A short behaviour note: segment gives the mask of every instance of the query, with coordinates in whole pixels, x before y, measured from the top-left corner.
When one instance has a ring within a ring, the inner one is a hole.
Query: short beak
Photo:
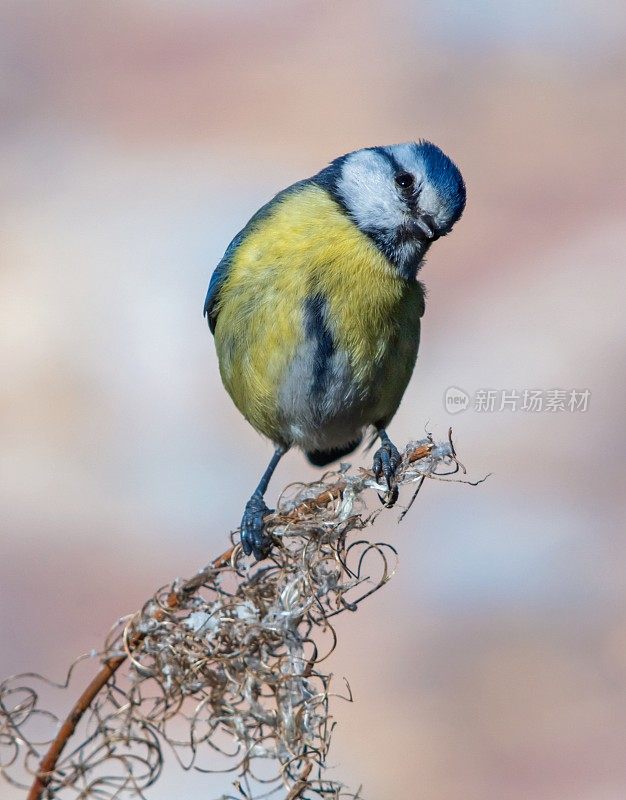
[[[427,240],[432,240],[436,238],[436,231],[434,221],[428,214],[420,214],[414,218],[414,223],[415,225]]]

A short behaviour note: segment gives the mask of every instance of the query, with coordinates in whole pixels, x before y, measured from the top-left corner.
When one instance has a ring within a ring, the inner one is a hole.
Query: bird
[[[384,478],[392,501],[398,496],[392,480],[402,457],[386,432],[410,380],[418,354],[421,321],[425,308],[425,287],[416,276],[432,243],[449,233],[466,208],[466,184],[456,164],[434,143],[422,139],[394,145],[365,147],[337,157],[315,175],[287,187],[256,212],[228,246],[211,277],[203,311],[214,339],[222,382],[238,410],[253,427],[273,443],[275,452],[245,508],[239,530],[242,550],[259,561],[269,557],[274,542],[264,529],[264,519],[270,512],[264,498],[272,475],[284,454],[292,448],[302,449],[311,463],[321,468],[353,452],[370,429],[380,445],[373,458],[373,470],[378,482]]]

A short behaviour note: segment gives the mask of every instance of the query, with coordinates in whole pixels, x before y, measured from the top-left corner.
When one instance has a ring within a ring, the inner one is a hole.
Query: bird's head
[[[466,198],[465,184],[458,168],[436,145],[423,140],[418,142],[362,149],[338,158],[326,171],[326,184],[359,228],[370,236],[406,278],[413,277],[431,243],[449,232],[464,210]]]

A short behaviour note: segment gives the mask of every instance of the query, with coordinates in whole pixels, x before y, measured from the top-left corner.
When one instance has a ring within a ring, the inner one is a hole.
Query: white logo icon
[[[451,414],[457,414],[467,409],[469,404],[470,397],[465,391],[457,387],[450,387],[445,391],[444,398],[444,406],[447,412]]]

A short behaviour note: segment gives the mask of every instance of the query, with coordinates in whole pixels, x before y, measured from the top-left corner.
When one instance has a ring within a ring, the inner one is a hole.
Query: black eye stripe
[[[392,151],[386,148],[382,148],[377,151],[389,162],[394,174],[394,181],[398,187],[404,192],[411,192],[416,183],[415,176],[406,169],[396,158]]]

